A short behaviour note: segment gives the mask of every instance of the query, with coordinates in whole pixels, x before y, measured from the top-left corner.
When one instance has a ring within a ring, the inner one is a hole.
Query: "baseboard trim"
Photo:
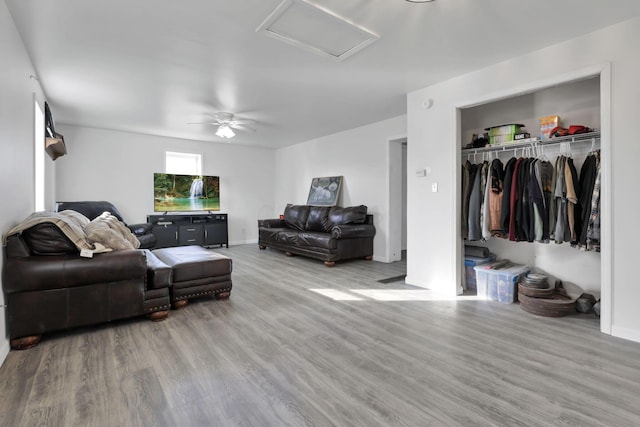
[[[231,241],[229,242],[229,246],[236,245],[255,244],[259,243],[258,242],[258,239],[250,239],[252,240],[238,241]]]
[[[2,366],[8,355],[10,350],[10,344],[9,340],[5,339],[4,339],[2,343],[0,345],[0,366]]]
[[[612,324],[611,331],[612,336],[640,343],[640,330],[635,330],[616,326]]]
[[[414,279],[414,278],[407,275],[405,278],[405,283],[411,285],[416,286],[427,289],[431,289],[430,288],[426,282],[424,282]]]

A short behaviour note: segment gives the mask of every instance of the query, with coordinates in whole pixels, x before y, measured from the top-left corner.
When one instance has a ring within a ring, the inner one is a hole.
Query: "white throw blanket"
[[[95,245],[100,244],[107,248],[114,250],[137,249],[140,245],[139,241],[123,223],[118,220],[115,216],[108,212],[104,212],[83,228],[89,242]]]
[[[83,215],[75,211],[66,210],[61,212],[37,212],[30,215],[3,236],[3,245],[6,244],[6,239],[11,235],[20,233],[36,225],[44,223],[51,223],[58,227],[75,245],[80,250],[88,250],[95,253],[107,252],[115,250],[134,249],[139,248],[140,243],[127,227],[108,211],[91,221]]]

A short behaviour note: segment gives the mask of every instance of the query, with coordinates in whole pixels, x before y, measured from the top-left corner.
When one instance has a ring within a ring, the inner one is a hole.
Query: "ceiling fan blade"
[[[241,119],[233,120],[229,123],[232,125],[245,125],[252,124],[256,123],[256,121],[251,119],[244,119],[245,118]]]
[[[255,132],[255,128],[242,124],[232,123],[234,124],[230,124],[229,126],[234,129],[246,131]]]
[[[222,123],[214,122],[206,121],[208,122],[189,122],[186,124],[205,124],[214,126],[218,126]]]

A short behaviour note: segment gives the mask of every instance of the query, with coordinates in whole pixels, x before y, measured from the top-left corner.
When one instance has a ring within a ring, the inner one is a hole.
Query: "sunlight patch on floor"
[[[336,301],[362,301],[366,300],[385,301],[445,301],[480,300],[476,295],[452,296],[436,293],[430,290],[424,289],[419,290],[415,289],[351,289],[347,291],[342,291],[327,288],[323,289],[309,289],[312,291]]]
[[[332,289],[310,289],[311,291],[332,299],[336,301],[360,301],[364,300],[364,299],[355,295],[345,292]]]

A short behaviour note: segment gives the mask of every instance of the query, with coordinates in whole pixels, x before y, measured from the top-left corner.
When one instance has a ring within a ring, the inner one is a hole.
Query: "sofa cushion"
[[[363,205],[347,207],[332,207],[329,212],[328,223],[329,221],[329,228],[337,225],[352,224],[365,224],[367,217],[367,206]]]
[[[325,207],[311,206],[309,209],[308,218],[307,218],[305,230],[309,231],[324,232],[329,232],[331,228],[328,219],[330,207]]]
[[[285,223],[288,227],[303,231],[305,229],[309,212],[309,206],[305,205],[287,205],[284,212],[284,219]]]
[[[60,228],[52,223],[40,223],[22,232],[22,237],[32,252],[37,255],[54,255],[77,254],[79,251],[75,244],[64,234]]]
[[[334,249],[337,247],[337,243],[336,239],[332,238],[331,234],[323,232],[299,232],[296,240],[297,242],[297,246],[303,248],[309,248]]]

